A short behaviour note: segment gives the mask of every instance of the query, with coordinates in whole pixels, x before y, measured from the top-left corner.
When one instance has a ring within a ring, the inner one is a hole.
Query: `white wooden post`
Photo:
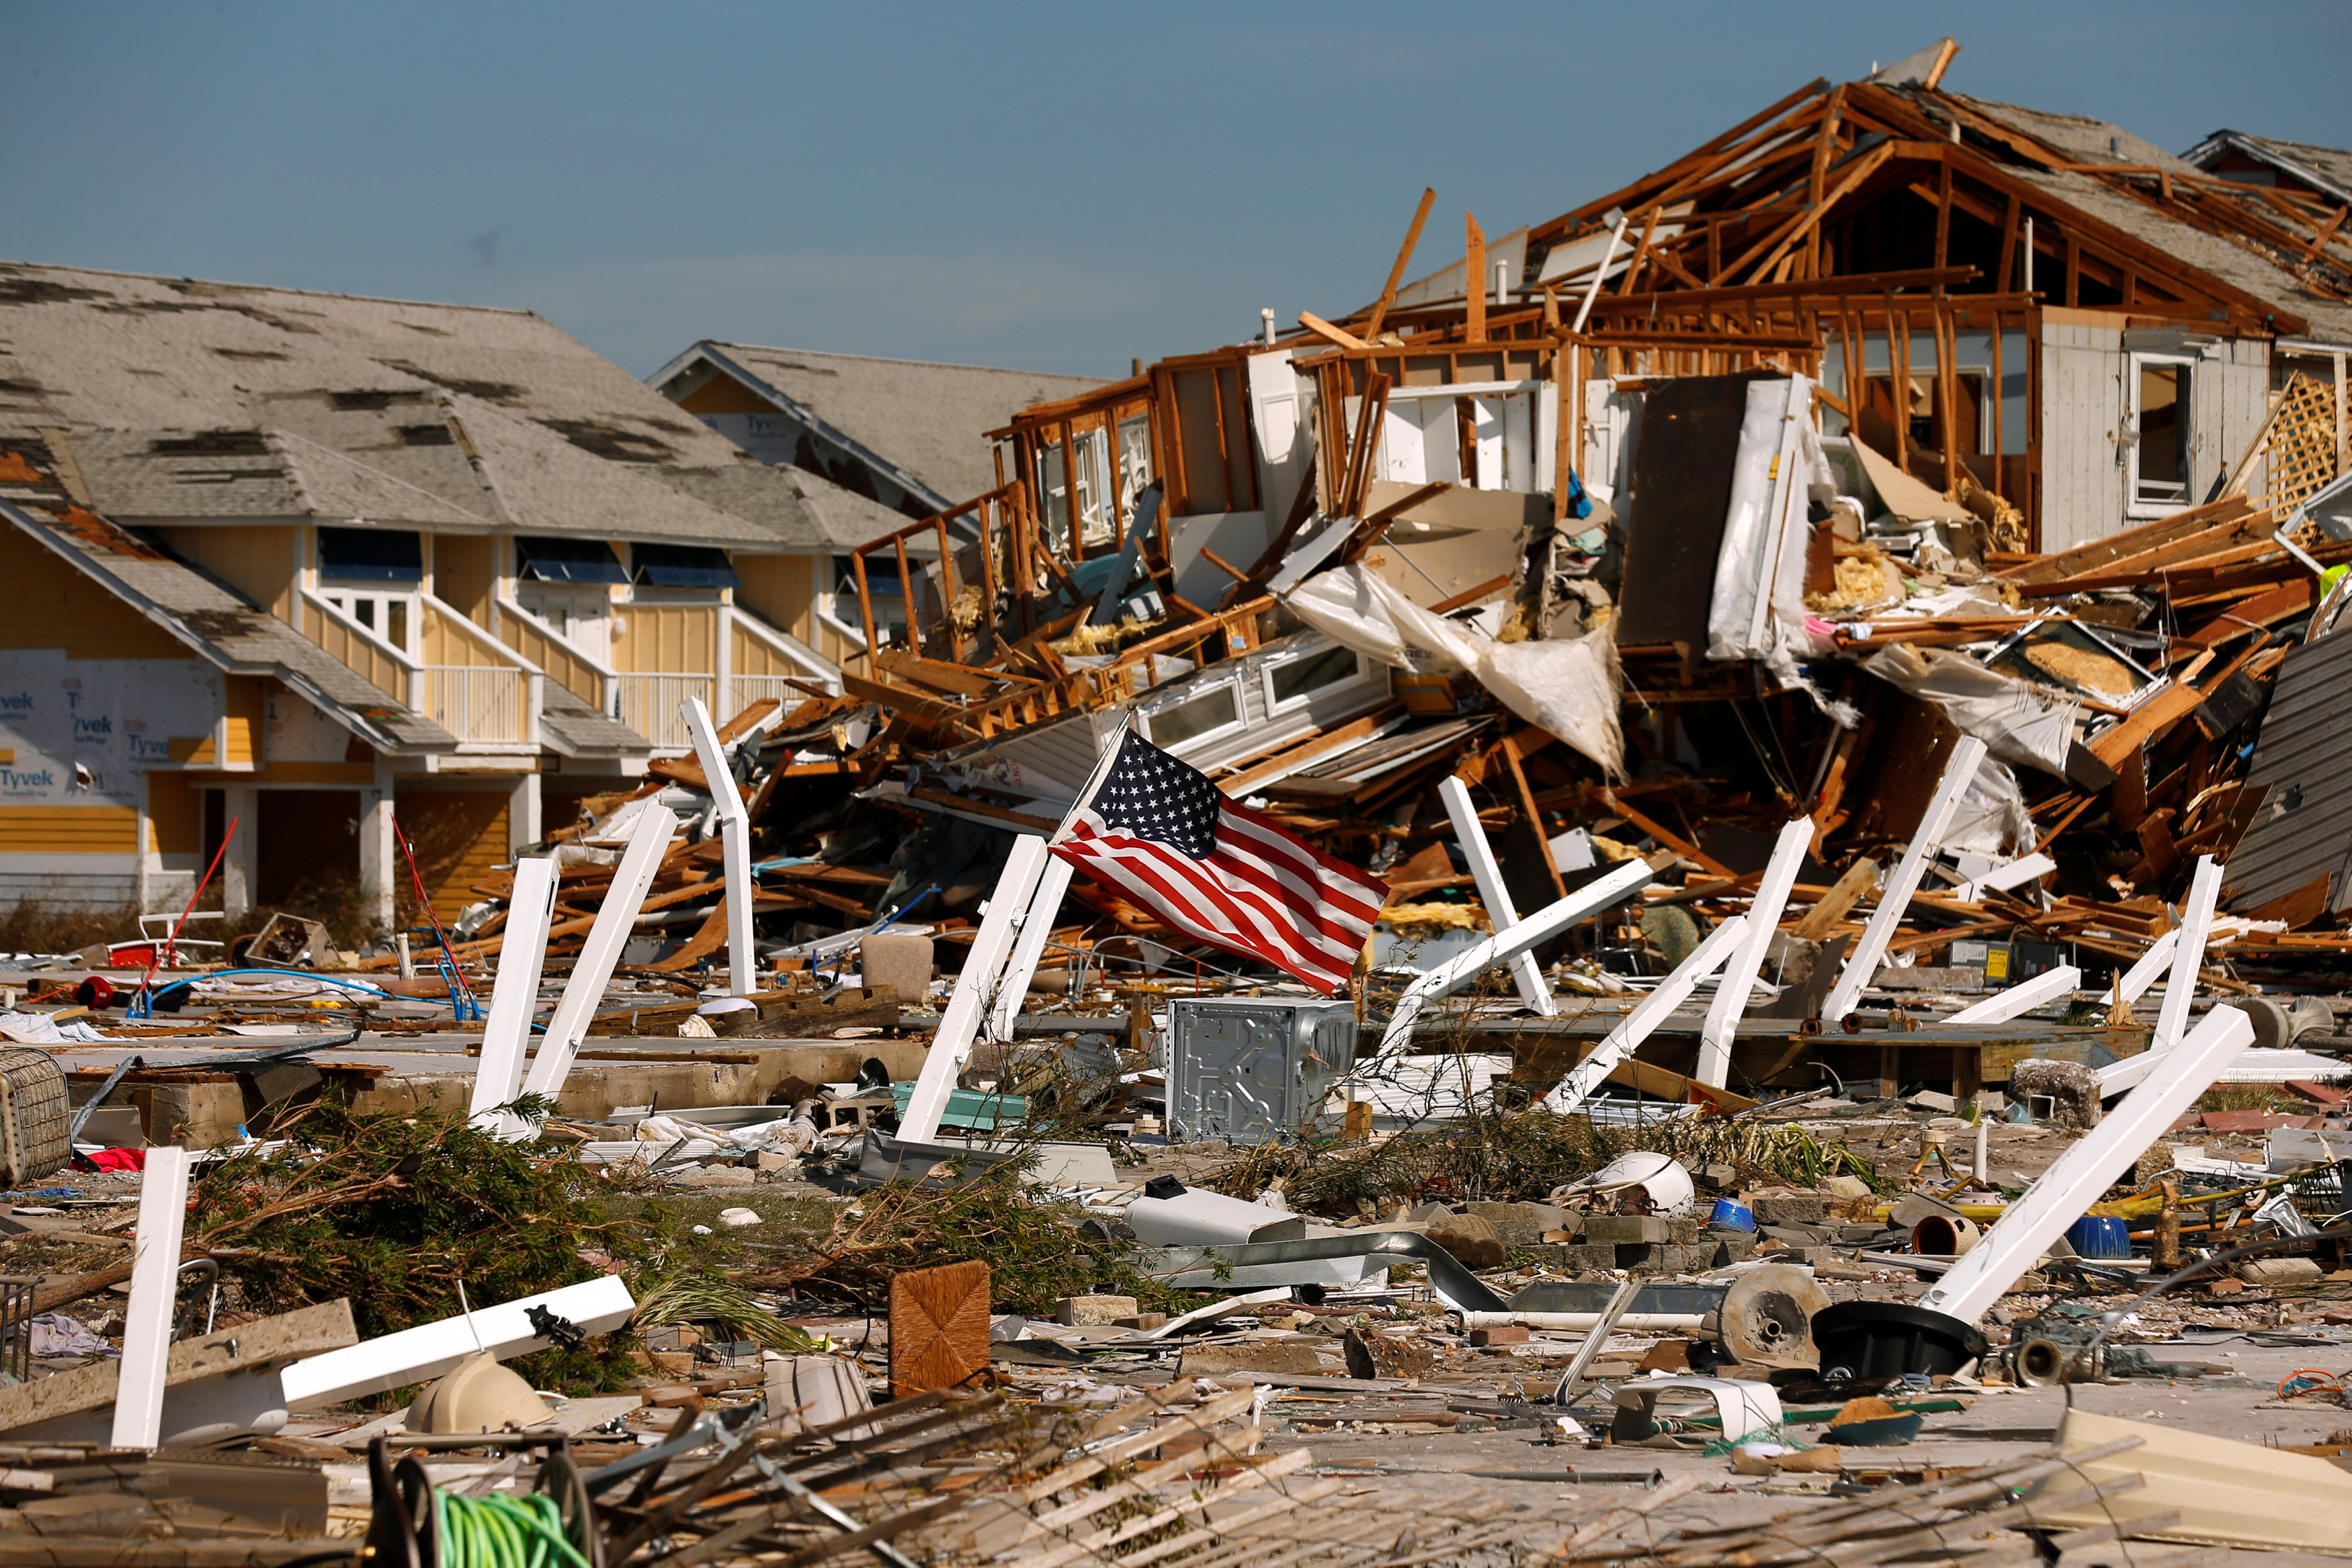
[[[1727,1085],[1737,1026],[1745,1009],[1790,894],[1811,846],[1815,825],[1811,818],[1800,816],[1783,826],[1747,915],[1748,923],[1745,939],[1729,959],[1701,1030],[1696,1078],[1711,1087]]]
[[[524,858],[516,862],[491,1000],[469,1110],[476,1125],[507,1138],[520,1138],[525,1132],[518,1118],[491,1114],[518,1097],[543,966],[553,904],[558,888],[558,868],[553,859]]]
[[[1653,874],[1647,863],[1637,858],[1459,954],[1417,979],[1401,994],[1375,1054],[1386,1054],[1408,1046],[1415,1021],[1429,1002],[1460,988],[1491,966],[1540,944],[1579,922],[1639,893]]]
[[[135,1237],[133,1267],[110,1440],[119,1448],[154,1448],[159,1441],[192,1162],[188,1150],[170,1145],[146,1151]]]
[[[1986,1234],[1919,1300],[1922,1306],[1972,1323],[2045,1251],[2226,1068],[2254,1038],[2248,1015],[2234,1008],[2219,1007],[2092,1131],[2063,1154]]]
[[[530,1320],[530,1309],[538,1306],[593,1335],[621,1327],[637,1305],[625,1281],[616,1275],[602,1275],[583,1282],[436,1320],[297,1361],[278,1375],[285,1406],[293,1409],[315,1409],[440,1376],[481,1351],[501,1360],[551,1347]]]
[[[1547,1108],[1561,1114],[1573,1113],[1620,1062],[1633,1054],[1695,988],[1698,981],[1726,964],[1750,928],[1750,916],[1739,915],[1715,927],[1674,972],[1659,983],[1562,1082],[1544,1102]]]
[[[1493,929],[1499,931],[1517,923],[1518,915],[1465,782],[1459,777],[1450,776],[1441,781],[1438,789]],[[1541,1016],[1554,1016],[1558,1009],[1549,988],[1532,951],[1523,951],[1511,961],[1512,973],[1522,1001]]]
[[[1030,981],[1034,977],[1075,870],[1068,862],[1048,854],[1031,895],[1016,916],[1017,935],[987,1015],[990,1039],[1010,1040]]]
[[[933,1138],[1012,950],[1015,931],[1036,892],[1049,857],[1044,836],[1024,833],[1017,838],[1003,869],[926,1058],[906,1113],[900,1118],[899,1138],[914,1142],[930,1142]]]
[[[2200,856],[2194,870],[2180,924],[2126,976],[2126,998],[2130,1000],[2129,982],[2151,966],[2164,941],[2170,941],[2171,969],[2147,1051],[2097,1069],[2103,1097],[2134,1090],[2154,1072],[2161,1061],[2182,1038],[2207,945],[2224,869],[2213,857]]]
[[[2223,864],[2210,856],[2200,856],[2194,870],[2177,936],[2170,974],[2149,1049],[2151,1053],[2169,1051],[2183,1039],[2223,875]]]
[[[2179,930],[2178,926],[2158,937],[2143,956],[2122,977],[2118,984],[2121,1000],[2127,1003],[2137,1000],[2168,967],[2179,941]]]
[[[2073,965],[2061,965],[2030,980],[2007,988],[1943,1019],[1944,1025],[1989,1025],[2011,1019],[2036,1007],[2071,995],[2081,982],[2081,971]]]
[[[1881,897],[1856,948],[1821,1010],[1823,1022],[1836,1022],[1851,1012],[1873,977],[1931,857],[1937,850],[1967,786],[1974,779],[1988,750],[1982,740],[1964,736],[1955,747],[1936,792],[1904,857],[1882,891]]]
[[[718,813],[720,827],[730,956],[730,992],[736,997],[750,996],[759,988],[753,927],[753,890],[748,813],[705,706],[698,698],[688,697],[679,706]]]
[[[667,808],[647,800],[633,827],[626,850],[525,1078],[523,1092],[557,1099],[591,1019],[633,931],[635,917],[678,825],[678,817]]]

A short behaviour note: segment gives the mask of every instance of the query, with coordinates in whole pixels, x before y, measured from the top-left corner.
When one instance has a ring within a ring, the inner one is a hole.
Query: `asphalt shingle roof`
[[[713,350],[832,428],[901,469],[952,505],[992,489],[997,482],[985,432],[1004,426],[1021,410],[1033,404],[1074,397],[1106,383],[1095,378],[855,356],[710,341],[696,347]]]

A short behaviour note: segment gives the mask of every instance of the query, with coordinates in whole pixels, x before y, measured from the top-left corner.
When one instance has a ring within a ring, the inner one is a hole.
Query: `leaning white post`
[[[1011,1040],[1029,983],[1039,964],[1075,870],[1068,862],[1048,854],[1031,895],[1016,916],[1017,936],[988,1012],[988,1033],[992,1040]]]
[[[2199,857],[2177,934],[2171,970],[2149,1048],[2150,1054],[2168,1051],[2182,1040],[2200,970],[2223,873],[2223,865],[2210,855]]]
[[[753,890],[748,813],[705,706],[698,696],[683,699],[679,706],[718,813],[720,827],[730,956],[730,994],[748,997],[759,988],[753,930]]]
[[[1924,873],[1928,858],[1936,853],[1966,789],[1974,779],[1988,750],[1983,740],[1964,736],[1955,747],[1934,796],[1902,861],[1885,884],[1870,922],[1820,1013],[1824,1022],[1836,1022],[1851,1012],[1873,977]]]
[[[1534,947],[1577,923],[1637,894],[1654,873],[1645,862],[1636,859],[1465,950],[1413,981],[1400,996],[1375,1054],[1386,1054],[1409,1042],[1414,1023],[1429,1002],[1460,988],[1489,967]]]
[[[513,1118],[490,1114],[518,1097],[559,881],[557,863],[551,858],[532,857],[517,860],[489,1010],[469,1109],[474,1124],[502,1137],[518,1138],[524,1131]]]
[[[169,1145],[146,1152],[135,1237],[133,1267],[110,1440],[116,1448],[153,1448],[159,1444],[192,1161],[188,1150]]]
[[[1940,1020],[1945,1025],[1988,1025],[2006,1021],[2033,1009],[2074,993],[2083,977],[2075,966],[2062,965],[1964,1009]]]
[[[1751,916],[1738,915],[1717,925],[1669,976],[1661,981],[1561,1082],[1544,1102],[1546,1108],[1560,1114],[1573,1113],[1622,1061],[1633,1054],[1691,993],[1698,981],[1725,965],[1749,930]]]
[[[2121,978],[2118,987],[2121,1000],[2127,1004],[2137,1000],[2168,967],[2179,941],[2178,927],[2160,936]]]
[[[1517,923],[1518,915],[1465,782],[1457,776],[1449,776],[1439,783],[1438,792],[1449,816],[1493,929],[1500,930]],[[1558,1009],[1549,988],[1532,951],[1524,951],[1512,959],[1512,972],[1522,1001],[1541,1016],[1554,1016]]]
[[[648,800],[633,826],[627,847],[525,1078],[523,1092],[555,1099],[560,1093],[598,1003],[634,930],[635,917],[678,825],[678,817],[667,808]]]
[[[1921,1298],[1919,1305],[1971,1323],[1978,1320],[2168,1126],[2171,1122],[2210,1085],[2253,1039],[2253,1027],[2244,1011],[2218,1006],[2098,1126],[2062,1155],[1969,1251]]]
[[[990,898],[981,927],[975,935],[900,1123],[898,1137],[910,1142],[929,1142],[936,1137],[939,1124],[1010,955],[1017,925],[1034,898],[1050,857],[1044,836],[1024,833],[1017,838]]]
[[[1711,1087],[1723,1088],[1727,1082],[1732,1041],[1785,904],[1811,845],[1815,825],[1810,817],[1798,817],[1784,824],[1748,910],[1746,938],[1729,959],[1701,1030],[1696,1078]]]

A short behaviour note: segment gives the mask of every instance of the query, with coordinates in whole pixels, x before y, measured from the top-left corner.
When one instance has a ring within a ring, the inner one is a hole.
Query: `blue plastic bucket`
[[[1718,1198],[1714,1204],[1709,1221],[1710,1228],[1753,1233],[1757,1228],[1752,1209],[1729,1198]]]
[[[2131,1255],[2126,1220],[2121,1218],[2084,1216],[2070,1227],[2065,1239],[2079,1257],[2088,1260],[2128,1259]]]

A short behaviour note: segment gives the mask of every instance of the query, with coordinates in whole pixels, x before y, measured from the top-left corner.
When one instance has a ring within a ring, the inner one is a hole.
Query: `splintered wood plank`
[[[728,933],[727,901],[722,897],[714,905],[700,926],[670,957],[646,966],[656,972],[674,972],[693,967],[707,956],[718,952],[725,944]]]
[[[1855,860],[1795,926],[1792,935],[1805,941],[1822,942],[1870,889],[1877,884],[1880,868],[1875,861],[1866,857]]]
[[[990,1269],[985,1262],[971,1260],[899,1273],[892,1279],[889,1310],[889,1375],[894,1396],[908,1396],[937,1389],[961,1386],[989,1366]]]
[[[2184,682],[2141,702],[2126,720],[2109,728],[2089,743],[2088,749],[2111,769],[2120,771],[2126,759],[2144,744],[2154,742],[2202,702],[2204,693]]]

